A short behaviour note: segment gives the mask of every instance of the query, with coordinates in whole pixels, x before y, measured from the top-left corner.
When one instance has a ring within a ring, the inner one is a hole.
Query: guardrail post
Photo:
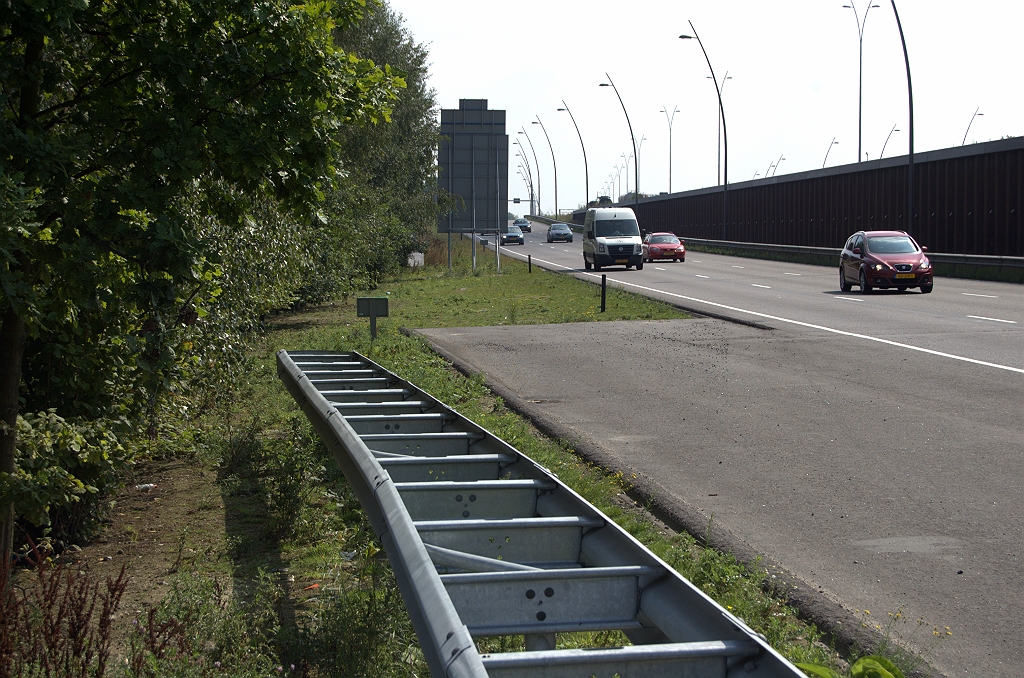
[[[601,279],[601,312],[604,313],[606,309],[606,274],[602,274]]]

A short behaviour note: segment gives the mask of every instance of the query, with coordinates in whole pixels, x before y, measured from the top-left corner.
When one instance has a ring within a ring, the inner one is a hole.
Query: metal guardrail
[[[418,388],[357,353],[279,351],[278,374],[315,427],[352,486],[387,553],[431,671],[435,677],[636,677],[799,677],[804,675],[740,620],[725,610],[552,474],[525,455]],[[621,629],[633,646],[557,650],[558,633]],[[474,637],[525,635],[526,652],[479,654]]]
[[[684,238],[687,244],[696,244],[709,247],[717,247],[746,250],[819,255],[838,258],[842,252],[842,248],[830,248],[754,243],[694,238]],[[1024,268],[1024,257],[1019,257],[939,253],[928,252],[927,256],[934,263],[1003,267],[1014,268]]]

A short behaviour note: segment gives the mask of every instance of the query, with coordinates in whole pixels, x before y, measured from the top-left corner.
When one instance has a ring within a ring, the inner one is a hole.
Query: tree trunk
[[[24,346],[25,325],[23,320],[14,309],[9,307],[4,311],[2,325],[0,329],[0,422],[0,472],[13,473],[15,469],[16,444],[17,440],[16,420],[19,408],[19,397]],[[14,524],[14,507],[12,502],[0,507],[0,558],[9,563],[12,557]]]

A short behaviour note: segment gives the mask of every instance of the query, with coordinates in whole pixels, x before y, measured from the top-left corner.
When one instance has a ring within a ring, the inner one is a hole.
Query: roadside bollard
[[[528,255],[528,273],[532,273],[532,255]]]
[[[604,313],[606,309],[606,275],[602,273],[601,280],[601,312]]]

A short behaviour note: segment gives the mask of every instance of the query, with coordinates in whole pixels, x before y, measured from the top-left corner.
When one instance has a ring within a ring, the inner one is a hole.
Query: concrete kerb
[[[657,481],[622,465],[616,455],[600,444],[547,415],[543,411],[473,364],[451,353],[414,329],[400,328],[404,334],[419,337],[463,375],[470,377],[482,375],[487,388],[502,398],[508,408],[527,419],[545,436],[570,443],[577,454],[587,462],[613,473],[621,473],[626,477],[636,476],[627,494],[635,503],[674,530],[688,533],[704,545],[732,555],[754,571],[766,573],[761,587],[782,597],[797,610],[799,616],[815,624],[838,651],[848,657],[855,653],[874,653],[886,639],[873,629],[862,626],[862,621],[839,603],[787,570],[767,555],[760,553],[731,531],[713,523],[713,518],[682,499],[673,496]],[[907,678],[947,678],[926,664],[907,674]],[[743,322],[724,317],[731,322]],[[753,325],[761,329],[767,329],[762,325]]]

